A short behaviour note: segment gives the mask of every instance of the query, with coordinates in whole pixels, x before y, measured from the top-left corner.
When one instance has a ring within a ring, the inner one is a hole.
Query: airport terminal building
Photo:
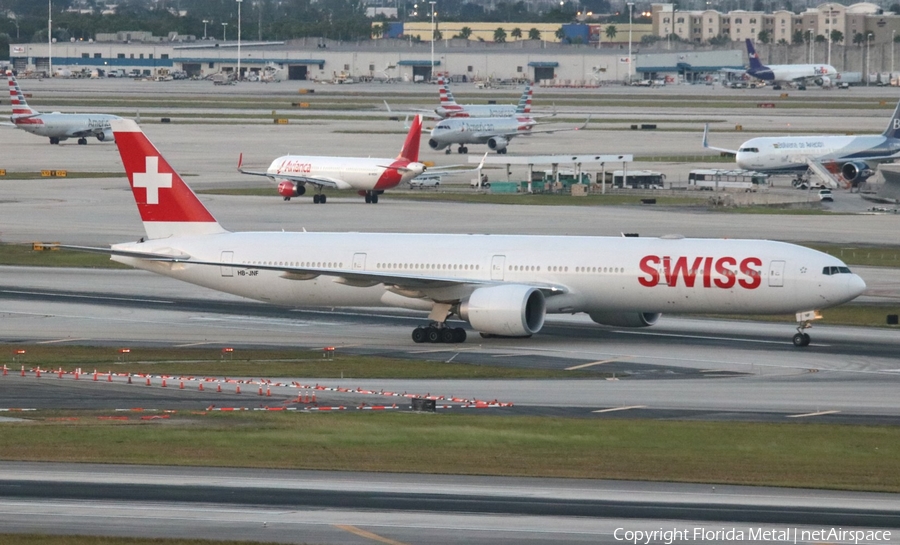
[[[435,43],[433,59],[429,43],[420,44],[399,40],[383,40],[350,44],[313,39],[287,42],[243,42],[240,47],[240,67],[245,77],[271,65],[284,70],[288,79],[343,82],[367,80],[427,81],[431,75],[433,62],[434,72],[459,80],[474,81],[486,80],[537,81],[546,86],[587,87],[633,79],[643,79],[668,74],[682,74],[740,65],[739,52],[736,57],[725,52],[695,52],[680,54],[639,54],[635,46],[634,66],[629,63],[627,43],[607,46],[571,45],[528,40],[507,44],[480,43],[463,40],[445,40]],[[234,73],[238,66],[238,43],[234,41],[203,40],[169,41],[139,41],[127,33],[122,41],[55,43],[52,48],[52,64],[54,72],[63,67],[73,73],[121,72],[149,77],[164,76],[173,71],[185,71],[189,76],[205,77],[221,73]],[[49,47],[46,43],[11,44],[11,63],[20,74],[48,72],[50,66]]]

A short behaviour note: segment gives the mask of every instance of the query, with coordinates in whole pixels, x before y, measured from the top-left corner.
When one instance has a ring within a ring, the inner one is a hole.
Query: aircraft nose
[[[863,279],[859,276],[853,273],[848,281],[848,295],[852,298],[858,297],[860,295],[865,291],[866,285]]]

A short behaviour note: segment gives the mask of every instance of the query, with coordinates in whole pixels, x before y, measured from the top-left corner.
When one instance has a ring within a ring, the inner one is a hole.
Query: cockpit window
[[[741,148],[740,147],[739,152],[753,153],[758,153],[760,149],[753,147],[747,147],[745,148]]]
[[[446,124],[442,124],[437,126],[438,129],[449,129],[449,126]]]
[[[827,266],[823,268],[823,274],[826,275],[847,274],[851,274],[849,267],[843,266]]]

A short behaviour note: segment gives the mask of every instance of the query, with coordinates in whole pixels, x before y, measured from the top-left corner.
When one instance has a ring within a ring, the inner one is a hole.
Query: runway
[[[625,531],[684,530],[689,537],[676,542],[700,541],[694,531],[743,531],[745,536],[763,529],[797,532],[797,542],[814,542],[802,533],[839,526],[845,530],[880,531],[900,527],[900,501],[896,495],[772,488],[613,481],[411,475],[212,468],[170,468],[73,464],[2,463],[0,467],[0,512],[9,531],[25,532],[37,525],[32,514],[42,512],[40,527],[43,532],[261,540],[277,542],[370,543],[422,543],[425,535],[428,543],[622,543]],[[721,544],[728,539],[704,539]]]

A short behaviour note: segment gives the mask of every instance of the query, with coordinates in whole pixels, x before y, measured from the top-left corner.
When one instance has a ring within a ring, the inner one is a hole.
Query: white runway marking
[[[34,344],[53,344],[58,343],[71,342],[91,340],[92,339],[85,337],[80,338],[70,338],[50,340],[38,341]]]
[[[592,411],[594,413],[603,413],[621,411],[626,410],[646,408],[646,405],[636,405],[632,406],[626,406],[610,408]]]
[[[53,294],[54,297],[71,298],[77,298],[103,300],[111,300],[135,302],[170,304],[175,304],[171,301],[140,298],[118,297],[107,296],[87,295],[65,294]],[[47,295],[45,292],[36,292],[20,290],[2,290],[2,293],[18,294],[23,295]]]
[[[615,333],[638,335],[694,339],[717,340],[755,343],[766,344],[793,344],[786,341],[781,341],[754,339],[739,338],[731,337],[718,337],[712,336],[694,335],[667,333],[641,332],[634,331],[616,330]],[[829,347],[830,345],[817,343],[815,346]]]
[[[791,415],[787,415],[786,417],[791,418],[800,418],[805,417],[826,415],[839,413],[842,411],[836,410],[827,410],[825,411],[819,411],[811,413]]]
[[[578,365],[565,368],[565,370],[576,370],[593,366],[605,364],[633,358],[637,356],[625,356],[627,357],[618,358],[596,361]]]

